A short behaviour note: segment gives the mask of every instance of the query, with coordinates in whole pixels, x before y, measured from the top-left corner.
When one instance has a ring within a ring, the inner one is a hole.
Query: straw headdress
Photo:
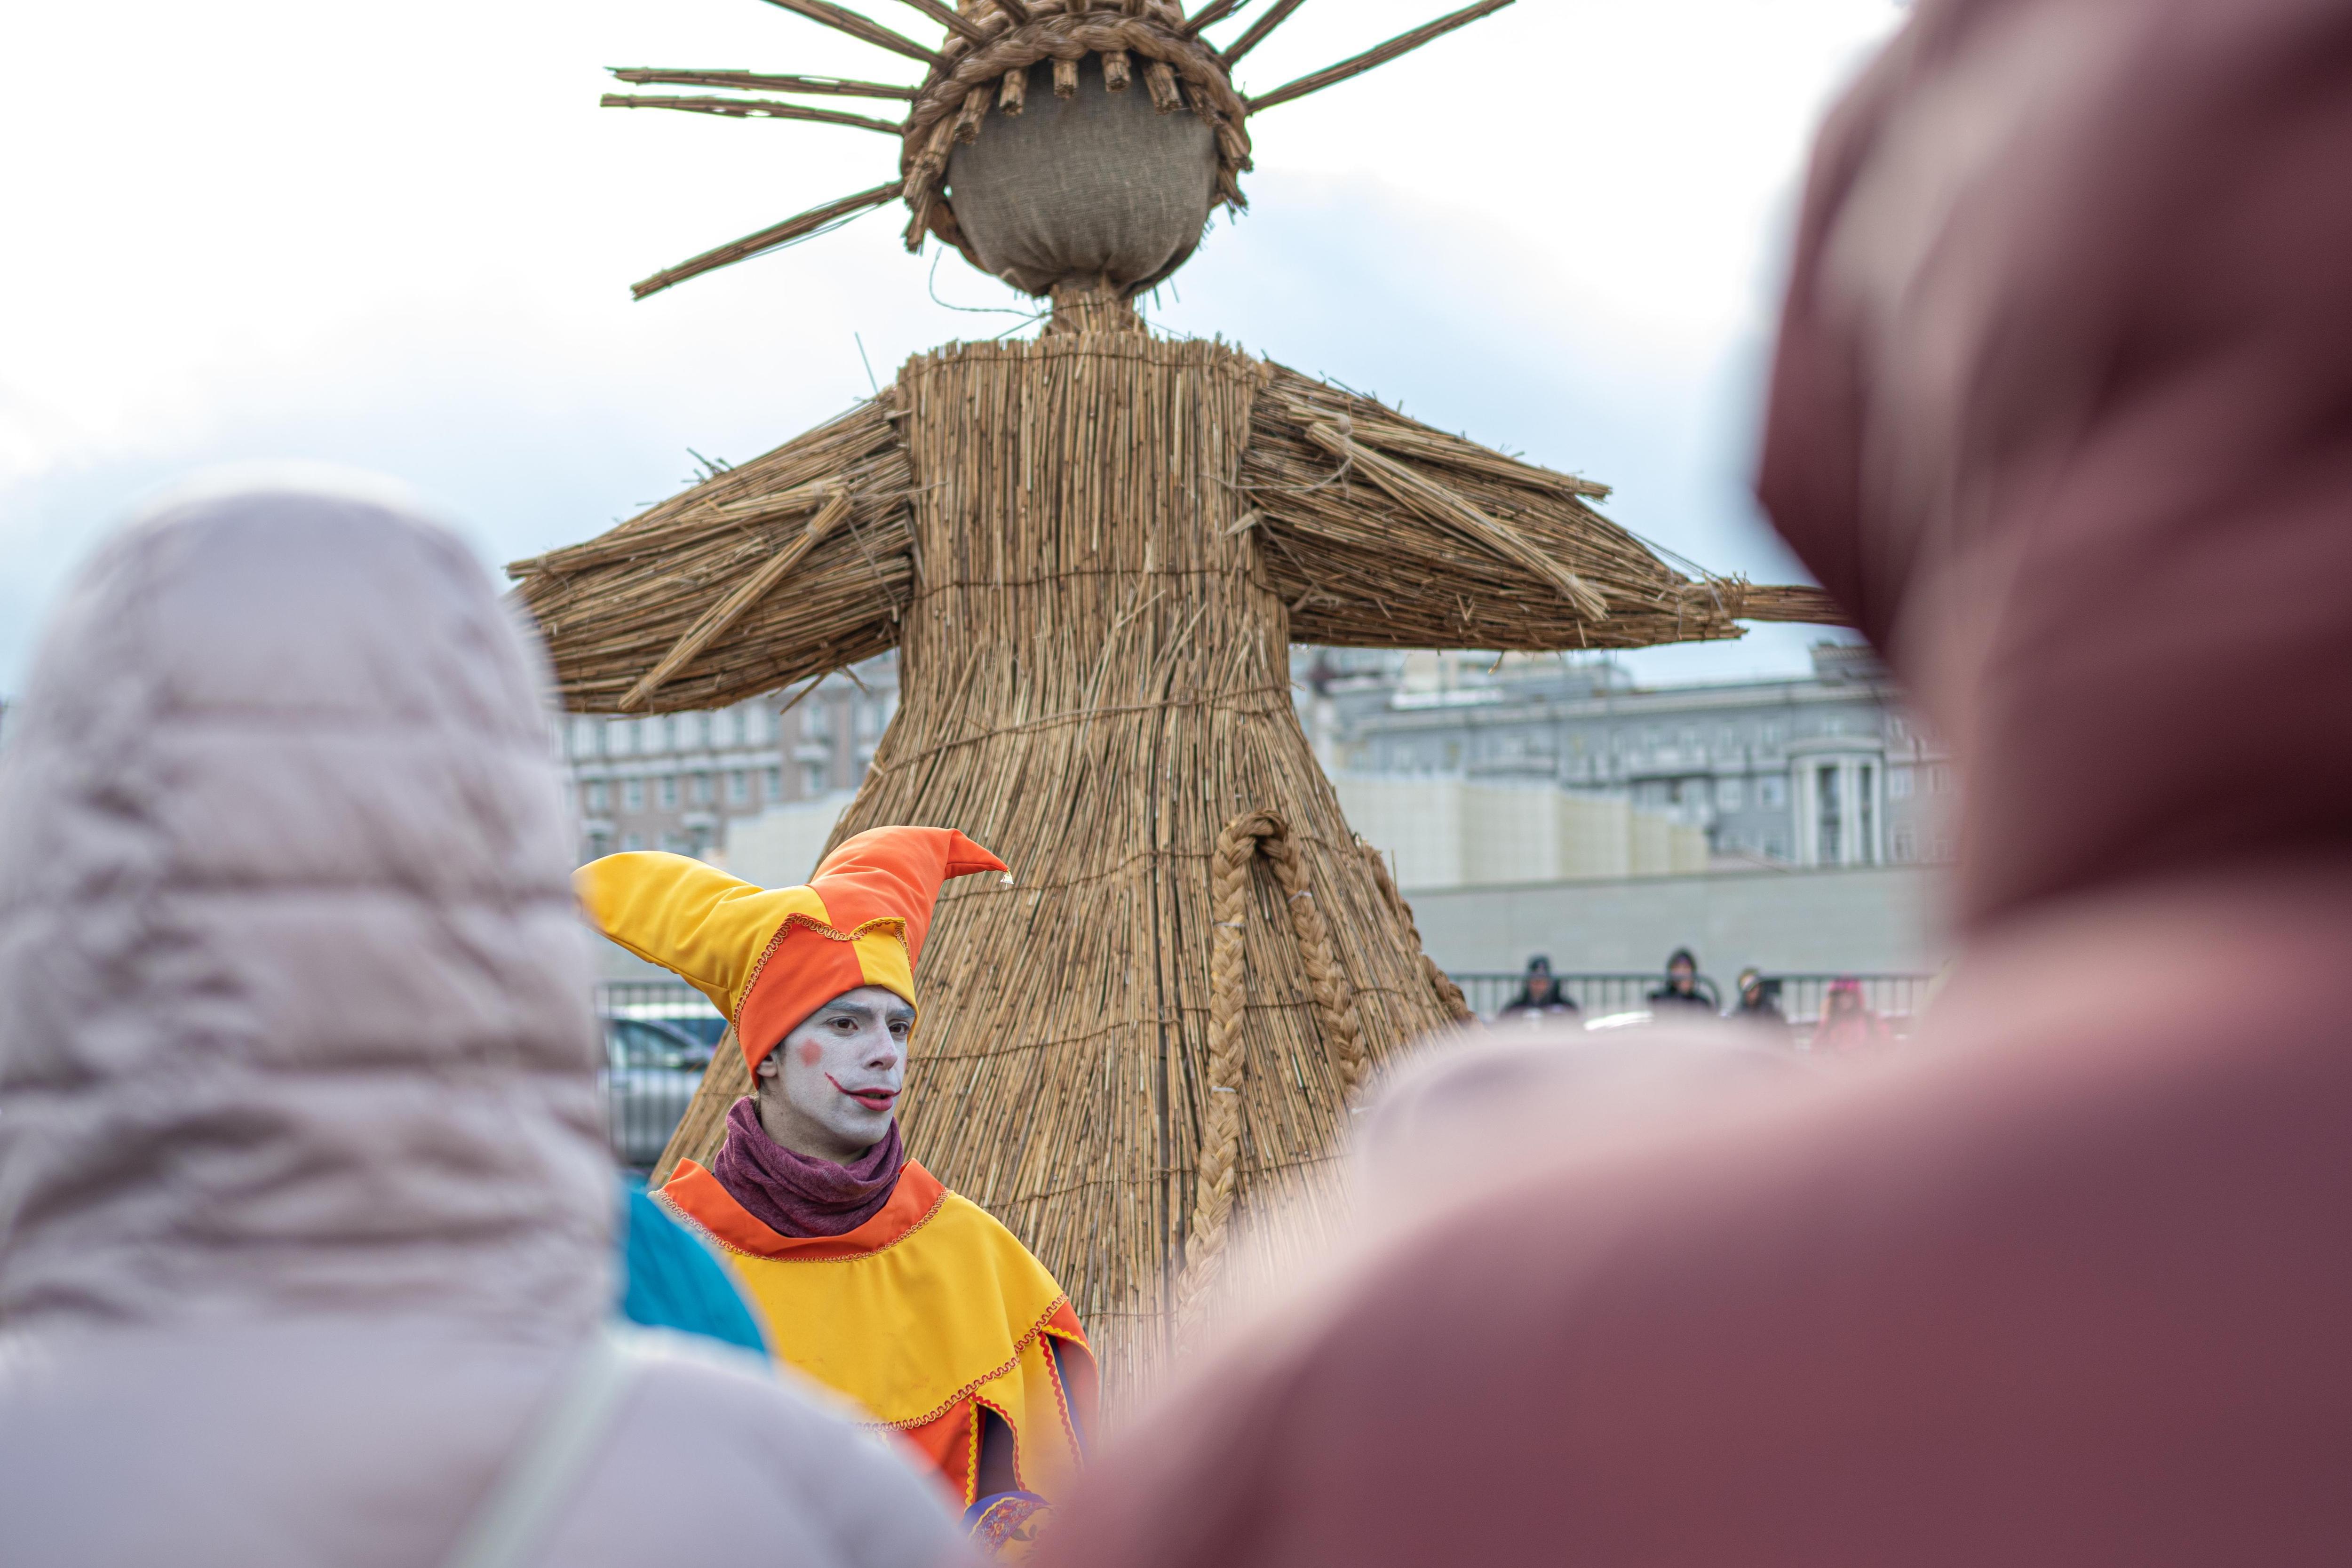
[[[697,860],[662,852],[634,852],[604,857],[574,874],[583,904],[604,934],[639,957],[670,970],[706,994],[731,1023],[748,1068],[754,1069],[800,1022],[832,999],[866,985],[883,988],[917,1005],[913,970],[931,922],[934,903],[945,880],[979,872],[1007,870],[1002,862],[956,830],[888,826],[856,835],[826,856],[807,885],[765,890]]]

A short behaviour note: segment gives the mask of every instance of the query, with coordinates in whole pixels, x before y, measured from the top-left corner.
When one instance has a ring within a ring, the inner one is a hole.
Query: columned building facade
[[[1334,776],[1459,778],[1470,783],[1547,783],[1570,794],[1614,796],[1704,831],[1713,861],[1802,868],[1873,866],[1949,859],[1953,772],[1948,754],[1906,710],[1901,693],[1866,647],[1826,643],[1816,647],[1810,677],[1643,688],[1607,658],[1298,648],[1293,666],[1302,721]]]
[[[570,778],[583,861],[617,851],[656,849],[722,859],[730,826],[776,807],[853,791],[862,779],[897,703],[896,655],[886,656],[828,676],[810,689],[772,693],[716,710],[630,717],[570,715],[558,722],[558,743]]]

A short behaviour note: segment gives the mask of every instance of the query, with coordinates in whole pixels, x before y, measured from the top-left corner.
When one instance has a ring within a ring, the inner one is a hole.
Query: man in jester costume
[[[945,879],[1006,868],[954,829],[888,826],[855,836],[824,858],[807,886],[764,890],[688,858],[661,853],[614,854],[581,868],[575,880],[586,910],[611,940],[695,984],[730,1017],[754,1077],[755,1096],[736,1101],[711,1169],[683,1161],[656,1200],[714,1243],[757,1308],[778,1359],[849,1398],[915,1445],[937,1469],[986,1545],[1003,1548],[1026,1540],[1035,1513],[1072,1478],[1097,1400],[1096,1366],[1073,1307],[1053,1277],[1003,1225],[904,1156],[895,1110],[919,1015],[912,972]]]

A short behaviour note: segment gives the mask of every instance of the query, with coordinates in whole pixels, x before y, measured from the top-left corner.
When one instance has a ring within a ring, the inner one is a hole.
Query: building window
[[[1716,780],[1715,795],[1717,809],[1725,812],[1736,812],[1743,809],[1745,793],[1742,780],[1736,777],[1727,777]]]
[[[571,727],[570,747],[572,755],[575,758],[590,757],[595,754],[600,738],[598,723],[593,719],[580,718],[574,720]]]
[[[591,781],[584,785],[583,794],[585,813],[592,816],[604,814],[608,808],[608,786],[604,781]]]
[[[1780,775],[1769,775],[1759,780],[1758,798],[1759,806],[1768,809],[1785,809],[1787,803],[1787,780]]]
[[[856,712],[856,734],[859,739],[873,739],[878,736],[881,727],[881,709],[878,700],[867,700],[857,702]]]
[[[676,809],[679,803],[679,795],[677,774],[664,774],[659,779],[659,796],[661,806],[665,809]]]
[[[1890,799],[1907,799],[1913,795],[1915,770],[1908,766],[1895,766],[1889,768],[1887,773],[1887,792]]]
[[[811,762],[803,763],[801,769],[802,794],[805,797],[814,797],[824,794],[826,783],[823,763]]]
[[[624,786],[624,795],[625,808],[630,812],[640,812],[646,808],[646,794],[644,781],[638,778],[632,778],[625,781]]]
[[[730,710],[713,713],[710,717],[711,742],[714,746],[726,746],[737,743],[740,721],[738,713]]]
[[[1891,859],[1897,864],[1909,863],[1916,858],[1916,842],[1912,832],[1906,828],[1895,830],[1891,837]]]
[[[728,773],[728,795],[730,804],[740,805],[749,804],[751,798],[750,773],[738,770]]]
[[[831,731],[830,705],[821,701],[808,707],[804,711],[802,732],[809,738],[820,740],[829,738]]]
[[[587,834],[584,859],[591,860],[601,858],[612,852],[612,836],[608,833],[599,831]]]
[[[689,777],[689,798],[692,804],[698,807],[708,806],[712,804],[712,782],[709,774],[698,773]]]
[[[1841,770],[1832,765],[1817,768],[1816,774],[1818,864],[1837,865],[1842,859],[1841,836],[1842,819],[1839,785]]]
[[[779,802],[784,798],[783,773],[781,767],[770,767],[765,770],[765,791],[767,801]]]
[[[1761,727],[1761,744],[1767,748],[1777,748],[1781,742],[1781,731],[1778,724],[1768,723]]]
[[[1769,859],[1785,861],[1788,858],[1785,841],[1778,837],[1768,837],[1765,842],[1764,853]]]
[[[1865,763],[1859,768],[1857,783],[1859,830],[1855,859],[1866,864],[1877,863],[1874,773],[1873,765]]]
[[[621,841],[623,852],[637,852],[643,850],[645,844],[642,835],[633,832],[622,834]]]
[[[740,720],[744,744],[763,744],[769,738],[769,712],[763,706],[756,705],[743,710]]]
[[[614,719],[607,721],[605,726],[606,748],[611,755],[627,755],[634,750],[633,742],[636,732],[636,725],[635,721]]]

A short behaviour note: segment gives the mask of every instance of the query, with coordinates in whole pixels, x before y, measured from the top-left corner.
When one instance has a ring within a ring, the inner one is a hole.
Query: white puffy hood
[[[569,886],[570,834],[551,750],[537,656],[468,552],[446,531],[379,498],[282,487],[168,502],[110,543],[62,598],[0,750],[0,1323],[15,1331],[79,1322],[153,1323],[357,1311],[462,1318],[487,1327],[574,1336],[604,1310],[611,1189],[597,1098],[590,959]]]

